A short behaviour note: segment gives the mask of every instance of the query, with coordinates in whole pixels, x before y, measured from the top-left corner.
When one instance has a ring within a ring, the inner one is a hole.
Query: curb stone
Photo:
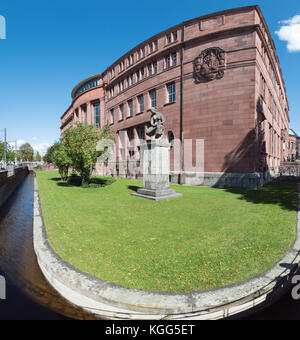
[[[77,269],[62,259],[58,255],[49,244],[41,208],[36,177],[35,179],[34,200],[34,221],[33,225],[34,239],[34,248],[41,271],[54,289],[60,293],[69,302],[103,319],[122,320],[213,320],[231,317],[241,313],[251,313],[251,310],[264,308],[272,304],[290,289],[292,276],[299,269],[300,231],[300,196],[298,192],[298,204],[296,234],[296,240],[284,257],[261,275],[252,278],[241,283],[210,290],[181,293],[153,292],[125,288],[90,275]]]

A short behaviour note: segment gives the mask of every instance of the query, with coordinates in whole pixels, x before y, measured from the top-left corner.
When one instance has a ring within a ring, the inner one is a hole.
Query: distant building
[[[283,161],[292,162],[294,162],[299,159],[300,153],[299,155],[300,147],[300,138],[293,129],[289,129],[289,138],[287,146],[284,154],[284,158]]]
[[[279,167],[287,153],[289,142],[289,109],[283,77],[275,47],[264,18],[258,6],[252,6],[222,11],[189,20],[168,29],[146,40],[122,56],[104,71],[80,82],[72,91],[72,103],[61,118],[61,134],[74,122],[80,122],[102,128],[106,123],[115,131],[118,159],[125,163],[129,158],[138,160],[142,157],[139,140],[146,138],[145,133],[150,120],[150,107],[154,107],[166,117],[166,133],[171,140],[193,140],[193,146],[198,138],[204,140],[204,181],[201,173],[193,170],[196,163],[196,152],[183,150],[183,157],[175,157],[173,148],[171,152],[171,171],[170,175],[172,182],[198,185],[202,184],[211,186],[256,188],[264,184]],[[128,172],[121,173],[118,165],[107,167],[96,166],[96,172],[105,174],[115,171],[117,175],[126,176]]]

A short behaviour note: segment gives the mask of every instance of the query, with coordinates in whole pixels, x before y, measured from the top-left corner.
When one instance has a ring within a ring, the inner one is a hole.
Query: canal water
[[[6,278],[7,287],[6,300],[0,300],[0,320],[57,320],[80,319],[94,319],[93,315],[86,313],[80,309],[75,307],[62,298],[46,281],[38,266],[33,248],[33,201],[34,177],[29,175],[7,202],[0,210],[0,274]],[[300,301],[293,300],[289,292],[273,306],[259,313],[253,315],[246,319],[253,319],[268,320],[273,319],[300,320]]]
[[[7,282],[6,291],[6,300],[0,300],[0,319],[34,320],[38,319],[49,320],[84,319],[93,319],[92,315],[86,313],[70,304],[59,295],[48,283],[41,272],[38,266],[33,248],[33,205],[34,175],[29,175],[0,210],[0,275],[4,276]]]

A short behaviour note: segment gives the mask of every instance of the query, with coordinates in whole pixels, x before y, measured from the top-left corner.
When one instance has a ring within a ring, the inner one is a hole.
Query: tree
[[[52,155],[51,157],[52,159],[52,163],[58,168],[61,178],[63,181],[67,180],[69,167],[71,166],[71,160],[69,156],[67,155],[66,150],[64,144],[60,143],[59,142],[59,146],[57,143],[55,150]]]
[[[32,147],[29,143],[25,143],[20,147],[22,160],[25,161],[32,161],[33,159],[34,151]]]
[[[40,154],[39,151],[37,151],[34,157],[34,160],[39,162],[43,159],[42,158]]]
[[[47,164],[53,163],[53,161],[52,157],[56,149],[59,147],[60,143],[61,142],[56,141],[53,145],[48,148],[46,153],[43,158],[44,162],[49,163]]]
[[[70,158],[72,163],[72,168],[78,172],[79,172],[81,179],[81,185],[84,187],[88,187],[90,180],[91,174],[93,167],[101,153],[96,150],[97,143],[104,138],[108,138],[112,139],[112,132],[107,126],[103,128],[99,131],[90,125],[86,126],[80,123],[75,123],[73,127],[65,131],[63,142],[67,154]]]
[[[15,160],[16,154],[13,148],[10,144],[7,143],[6,146],[6,161],[9,162],[14,162]],[[4,142],[0,141],[0,160],[4,160],[5,156],[5,149]]]

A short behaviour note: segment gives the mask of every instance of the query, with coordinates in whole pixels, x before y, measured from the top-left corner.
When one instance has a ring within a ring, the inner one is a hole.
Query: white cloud
[[[279,22],[282,26],[279,30],[275,32],[278,36],[280,40],[287,41],[287,48],[289,52],[296,52],[300,51],[300,15],[295,15],[295,16],[287,20],[286,20]]]
[[[21,148],[19,147],[25,143],[27,142],[24,140],[17,140],[17,148]],[[14,148],[15,146],[15,142],[14,143],[13,141],[8,143]]]
[[[42,143],[36,144],[32,144],[30,143],[33,148],[35,153],[38,151],[42,156],[45,154],[49,146],[50,148],[51,144],[44,142]],[[17,145],[18,149],[24,144],[27,142],[24,140],[17,140]],[[15,147],[15,142],[11,142],[9,143],[14,149]]]
[[[38,151],[43,157],[49,147],[51,146],[51,144],[45,143],[40,143],[42,144],[38,144],[32,145],[32,146],[35,152],[36,152]]]

